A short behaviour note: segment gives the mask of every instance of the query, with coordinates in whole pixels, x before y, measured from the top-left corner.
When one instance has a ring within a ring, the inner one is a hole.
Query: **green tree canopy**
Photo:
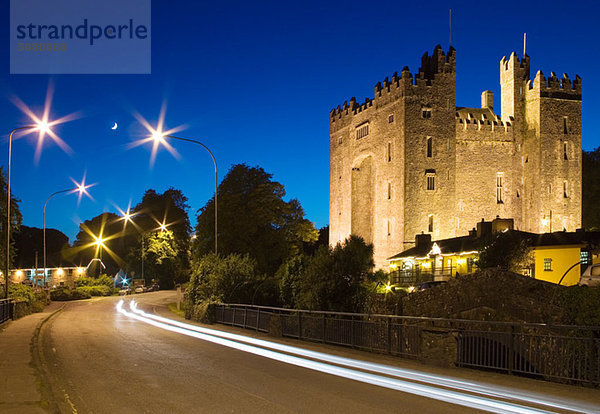
[[[4,272],[6,261],[6,239],[7,207],[7,191],[8,193],[7,182],[5,176],[4,168],[0,166],[0,270]],[[22,222],[22,216],[18,204],[20,201],[11,193],[11,210],[10,225],[11,233],[10,266],[14,261],[16,254],[14,246],[14,235],[18,232]]]
[[[591,152],[583,151],[582,158],[582,197],[583,227],[589,230],[600,230],[600,146]]]
[[[230,169],[218,188],[218,217],[219,221],[218,248],[219,254],[226,255],[235,253],[243,255],[247,254],[256,260],[259,272],[272,275],[287,258],[302,251],[304,243],[316,241],[318,235],[312,223],[304,218],[304,212],[298,200],[284,201],[285,191],[282,184],[272,180],[272,176],[259,167],[252,167],[242,164],[236,164]],[[194,243],[194,256],[199,258],[214,250],[214,197],[200,211],[196,232],[197,237]]]
[[[490,238],[483,246],[480,250],[478,264],[479,268],[483,269],[488,268],[498,268],[505,271],[511,271],[517,273],[522,274],[524,269],[530,267],[532,263],[532,251],[530,242],[521,236],[515,231],[508,231],[494,234]]]

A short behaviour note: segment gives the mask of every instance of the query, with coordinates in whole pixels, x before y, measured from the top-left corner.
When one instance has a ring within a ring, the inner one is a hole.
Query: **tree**
[[[589,230],[600,230],[600,146],[591,152],[583,151],[582,156],[582,211],[583,227]]]
[[[524,269],[529,268],[532,263],[532,252],[530,240],[520,236],[518,232],[512,231],[498,233],[492,236],[483,246],[480,250],[478,263],[479,269],[492,268],[498,268],[505,271],[509,271],[522,274]]]
[[[242,164],[233,165],[218,187],[219,208],[218,215],[219,222],[218,247],[219,254],[226,255],[235,253],[244,255],[248,254],[256,260],[260,272],[272,275],[287,258],[302,251],[304,243],[316,241],[317,233],[312,223],[304,218],[304,212],[298,200],[284,201],[285,191],[283,185],[273,180],[271,175],[259,167],[252,167]],[[214,197],[201,209],[197,218],[196,237],[194,244],[194,257],[199,258],[213,251],[214,245]]]
[[[18,232],[14,235],[16,255],[15,264],[16,268],[33,268],[36,264],[35,257],[36,251],[38,254],[37,267],[43,267],[43,229],[25,226],[23,224]],[[60,267],[66,264],[72,265],[72,262],[68,260],[64,257],[64,253],[69,249],[69,238],[63,233],[55,229],[46,229],[46,240],[47,262],[47,267]]]
[[[351,312],[357,312],[364,309],[369,292],[369,287],[375,280],[373,256],[373,245],[365,243],[361,237],[352,235],[342,243],[338,243],[335,247],[321,246],[313,257],[309,260],[305,270],[299,279],[300,285],[295,307],[316,310]]]
[[[6,265],[6,239],[7,207],[7,196],[8,188],[5,176],[4,168],[0,166],[0,269],[3,273]],[[22,216],[18,204],[20,201],[11,193],[11,212],[10,223],[11,233],[10,266],[14,261],[16,254],[14,247],[14,240],[13,236],[18,232],[22,222]]]

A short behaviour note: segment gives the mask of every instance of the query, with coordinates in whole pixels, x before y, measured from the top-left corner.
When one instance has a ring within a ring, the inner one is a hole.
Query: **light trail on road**
[[[422,372],[349,358],[337,356],[320,352],[246,336],[198,326],[177,321],[145,312],[137,307],[135,300],[131,300],[129,304],[130,310],[141,316],[184,329],[239,342],[247,343],[258,346],[339,365],[373,372],[410,380],[417,381],[462,391],[540,405],[554,409],[590,413],[600,413],[600,405],[594,406],[584,405],[576,401],[566,400],[549,400],[545,395],[537,393],[527,393],[516,391],[514,389],[486,384],[480,384],[450,377],[422,373]]]
[[[273,351],[215,336],[163,322],[123,308],[124,301],[120,300],[116,307],[118,312],[128,317],[161,329],[181,334],[217,344],[281,362],[357,381],[421,396],[463,406],[496,413],[518,413],[522,414],[545,413],[552,412],[536,408],[513,403],[435,387],[355,370]]]

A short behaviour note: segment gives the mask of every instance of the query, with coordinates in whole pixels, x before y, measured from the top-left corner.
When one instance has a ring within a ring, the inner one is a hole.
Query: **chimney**
[[[489,234],[492,233],[492,222],[486,222],[483,218],[480,223],[479,221],[477,224],[477,236],[478,238]]]
[[[496,217],[492,222],[492,233],[496,233],[514,229],[514,220],[512,219],[502,219],[498,217],[500,216],[496,216]]]
[[[482,92],[481,97],[481,108],[488,108],[493,111],[493,92],[489,90],[487,90]]]
[[[429,247],[431,243],[431,235],[422,233],[421,234],[417,234],[415,237],[415,247],[419,248],[420,247],[425,246]]]

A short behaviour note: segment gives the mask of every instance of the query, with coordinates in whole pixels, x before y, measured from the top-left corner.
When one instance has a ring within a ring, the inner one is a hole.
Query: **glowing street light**
[[[46,237],[46,209],[47,205],[51,198],[59,194],[66,193],[78,193],[79,201],[84,194],[91,198],[91,197],[87,190],[90,187],[94,184],[88,185],[85,184],[85,175],[81,183],[77,183],[75,180],[71,180],[77,185],[73,188],[58,191],[51,194],[47,199],[44,205],[43,210],[43,255],[44,277],[44,286],[48,285],[46,279],[47,271],[47,260]]]
[[[206,145],[199,141],[175,136],[172,134],[182,129],[182,127],[173,128],[166,131],[163,130],[164,120],[166,110],[164,105],[162,106],[157,127],[153,128],[141,115],[134,113],[134,115],[138,120],[150,134],[147,138],[135,142],[132,146],[141,145],[148,142],[153,142],[151,158],[151,165],[154,161],[157,150],[160,145],[164,146],[175,157],[179,156],[176,150],[168,142],[167,138],[188,142],[202,146],[210,155],[214,164],[215,186],[215,194],[214,198],[215,212],[214,234],[215,242],[215,254],[217,254],[218,246],[217,240],[218,236],[218,174],[217,163],[213,153]]]

